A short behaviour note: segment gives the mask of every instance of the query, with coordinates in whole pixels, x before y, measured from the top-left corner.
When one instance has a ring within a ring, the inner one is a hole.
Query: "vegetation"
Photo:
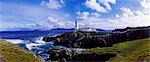
[[[0,40],[0,62],[41,62],[37,56],[36,56],[32,53],[25,50],[24,49],[17,46],[6,41],[2,40]]]
[[[102,47],[102,48],[100,47],[94,48],[87,50],[84,51],[80,54],[83,55],[91,55],[89,54],[93,55],[91,54],[100,55],[109,55],[107,56],[111,55],[115,55],[114,57],[108,58],[107,62],[108,61],[113,62],[150,62],[150,38],[145,38],[147,39],[141,39],[132,41],[128,41],[116,44],[115,44],[111,47]],[[85,57],[84,59],[86,59]]]

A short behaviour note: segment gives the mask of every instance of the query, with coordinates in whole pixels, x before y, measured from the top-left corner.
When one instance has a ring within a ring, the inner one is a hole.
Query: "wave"
[[[46,42],[42,40],[44,38],[42,37],[37,37],[35,38],[31,39],[33,40],[27,40],[13,39],[2,39],[8,41],[19,46],[24,48],[30,51],[31,51],[42,58],[45,59],[49,58],[50,55],[48,54],[49,52],[48,51],[53,48],[56,47],[62,48],[67,50],[72,49],[80,51],[84,50],[85,49],[75,48],[76,49],[72,48],[68,48],[64,46],[55,46],[53,41],[49,42]]]
[[[5,40],[14,44],[24,43],[26,41],[19,39],[3,39],[1,40]]]

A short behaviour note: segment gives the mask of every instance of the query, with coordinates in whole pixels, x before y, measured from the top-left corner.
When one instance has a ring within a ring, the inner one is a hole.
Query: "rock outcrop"
[[[129,54],[128,52],[132,53],[132,55],[131,56],[137,57],[138,57],[138,59],[134,58],[126,59],[127,60],[132,61],[140,61],[144,60],[148,61],[150,60],[147,60],[149,56],[148,49],[143,49],[147,47],[148,47],[149,43],[148,43],[150,36],[150,26],[148,27],[138,27],[134,28],[128,27],[124,29],[117,29],[113,30],[110,32],[87,32],[79,31],[71,32],[67,32],[61,35],[59,35],[55,37],[44,37],[43,40],[47,42],[52,41],[54,41],[54,45],[57,46],[62,46],[69,47],[70,49],[59,48],[54,48],[49,50],[50,58],[49,57],[48,61],[101,61],[103,62],[108,61],[112,61],[116,62],[118,60],[122,59],[122,60],[126,58],[130,57],[130,56],[131,55],[126,56],[126,54]],[[79,51],[71,50],[71,49],[72,48],[84,48],[87,50]],[[136,56],[135,54],[142,54],[143,51],[143,55]],[[139,39],[143,39],[144,40],[137,40]],[[144,55],[144,58],[139,58],[142,57],[143,57]],[[144,39],[146,38],[148,38],[149,39]],[[145,45],[144,47],[142,46]],[[97,47],[99,48],[94,48]],[[128,61],[124,61],[126,62]],[[142,50],[139,50],[140,49]],[[139,51],[141,52],[138,52]],[[137,60],[134,60],[135,59]]]
[[[83,52],[83,49],[79,50],[81,49],[77,49],[65,48],[55,47],[51,49],[50,48],[48,52],[50,52],[47,54],[50,54],[49,59],[48,57],[47,61],[72,61],[74,56],[75,56],[81,53],[82,50]]]
[[[123,43],[114,44],[113,46],[109,47],[98,47],[89,49],[79,50],[70,49],[62,48],[57,47],[49,50],[50,58],[47,59],[48,62],[55,61],[59,61],[63,62],[70,61],[89,62],[149,62],[150,60],[150,55],[149,51],[150,53],[149,47],[150,49],[150,38],[146,38],[144,39],[140,39],[131,41],[121,42]]]
[[[116,29],[111,31],[113,32],[83,32],[79,31],[73,32],[67,32],[61,35],[59,35],[55,37],[44,37],[43,40],[47,42],[50,41],[54,41],[55,46],[56,45],[60,45],[73,48],[86,48],[101,47],[112,46],[114,44],[126,41],[131,40],[141,39],[150,37],[150,26],[146,27],[141,27],[133,28],[129,27],[124,29]]]

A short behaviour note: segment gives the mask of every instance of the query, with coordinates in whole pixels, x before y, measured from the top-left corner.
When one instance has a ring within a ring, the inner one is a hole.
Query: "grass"
[[[0,62],[41,62],[38,57],[33,54],[34,53],[29,52],[22,48],[13,44],[3,40],[0,40]]]
[[[132,41],[128,41],[121,43],[115,44],[111,47],[100,47],[94,48],[87,50],[83,51],[82,54],[95,54],[99,55],[106,54],[116,54],[116,56],[109,59],[108,61],[113,62],[142,62],[147,61],[145,62],[150,62],[150,38],[145,38],[147,39],[141,39]]]

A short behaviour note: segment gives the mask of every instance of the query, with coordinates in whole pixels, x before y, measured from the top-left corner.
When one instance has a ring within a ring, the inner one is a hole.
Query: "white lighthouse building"
[[[91,27],[87,26],[80,28],[77,20],[75,20],[75,29],[80,31],[84,31],[91,32],[96,31],[96,29]]]
[[[75,30],[78,30],[79,28],[78,22],[79,21],[75,20]]]

